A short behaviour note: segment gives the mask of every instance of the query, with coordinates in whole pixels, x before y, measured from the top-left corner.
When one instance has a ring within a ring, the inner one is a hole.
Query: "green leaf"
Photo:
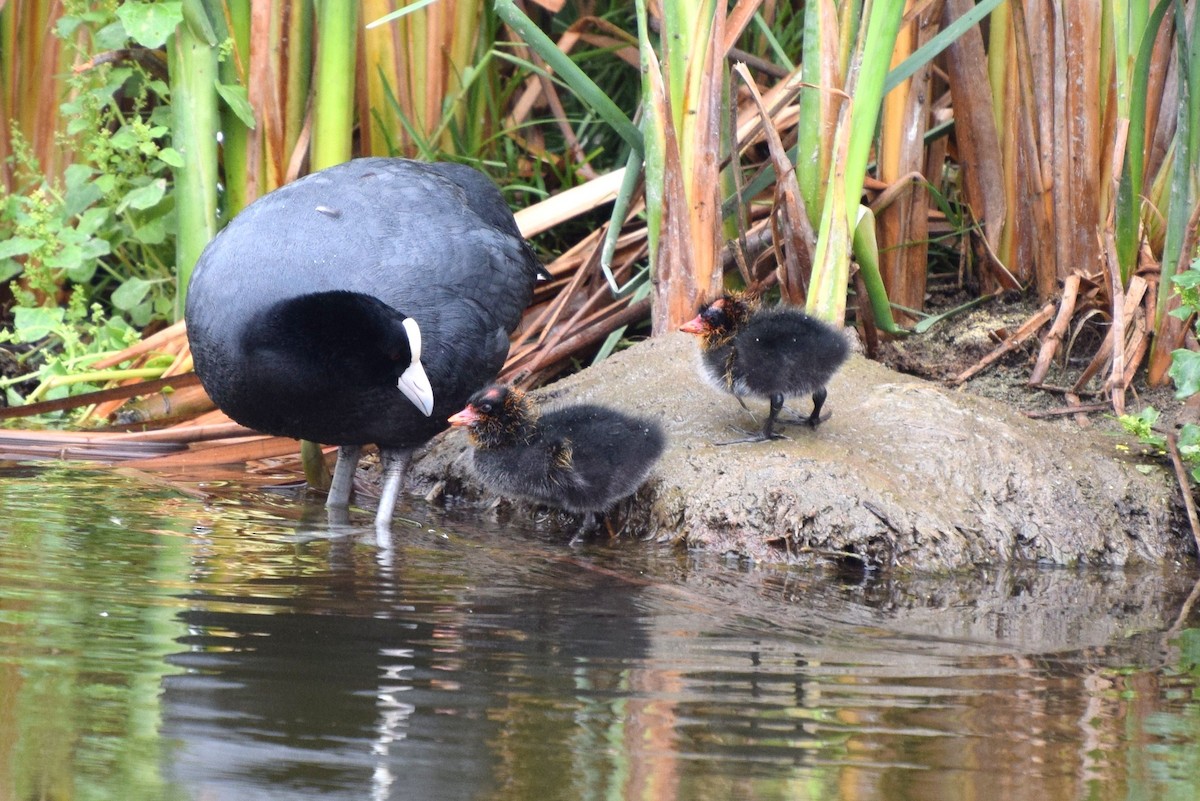
[[[64,171],[64,177],[65,183],[68,189],[75,189],[87,185],[91,180],[95,174],[95,169],[88,165],[76,163],[66,167]]]
[[[1180,306],[1169,311],[1168,314],[1171,316],[1184,321],[1188,320],[1195,312],[1195,309],[1188,306]]]
[[[107,174],[101,174],[96,177],[94,182],[100,192],[106,194],[114,191],[117,183],[117,179],[115,175]]]
[[[165,179],[159,178],[144,186],[130,191],[118,205],[115,212],[122,213],[126,208],[131,207],[138,210],[143,210],[151,208],[161,201],[167,189],[167,183]]]
[[[109,218],[109,210],[107,207],[99,206],[90,208],[81,215],[76,224],[75,229],[82,234],[89,236],[94,235]]]
[[[435,2],[437,0],[418,0],[400,9],[392,12],[368,23],[364,28],[368,30],[372,29],[419,10]]]
[[[1200,354],[1187,349],[1178,349],[1172,352],[1172,363],[1168,373],[1177,386],[1176,399],[1185,399],[1200,391]]]
[[[124,25],[117,20],[99,29],[94,35],[95,47],[96,52],[101,52],[117,50],[122,48],[126,45],[128,37]]]
[[[72,15],[64,15],[55,22],[57,36],[62,39],[69,39],[83,21],[80,17]]]
[[[38,341],[45,338],[56,328],[62,325],[64,317],[64,309],[56,307],[19,307],[14,308],[13,315],[14,328],[19,341],[28,343]]]
[[[117,9],[116,13],[128,36],[139,44],[150,49],[156,49],[163,46],[179,24],[183,21],[182,2],[141,3],[137,2],[126,2]]]
[[[156,245],[161,244],[166,241],[167,235],[166,227],[162,217],[157,217],[142,224],[134,226],[131,233],[134,239],[143,244],[148,245]]]
[[[253,110],[248,100],[247,90],[245,86],[226,84],[217,81],[215,85],[216,90],[225,103],[248,129],[254,129],[256,125]]]
[[[1153,427],[1160,417],[1160,413],[1154,406],[1148,406],[1137,414],[1127,414],[1120,416],[1119,421],[1123,428],[1128,432],[1139,438],[1142,443],[1158,447],[1165,445],[1165,440],[1160,436],[1154,433]]]
[[[0,259],[7,259],[16,256],[25,255],[34,251],[43,244],[41,240],[28,237],[13,237],[7,240],[0,241]]]
[[[1182,271],[1174,275],[1171,279],[1177,287],[1186,288],[1191,288],[1200,285],[1200,270],[1193,268]]]
[[[89,260],[99,259],[110,254],[112,250],[110,243],[105,239],[97,237],[89,237],[80,243],[81,258]]]
[[[23,269],[22,265],[11,259],[0,259],[0,284],[8,281],[21,273]]]
[[[100,185],[89,178],[88,182],[75,186],[68,185],[63,204],[63,215],[68,218],[79,215],[98,201],[104,196]]]
[[[1187,423],[1180,427],[1177,438],[1177,445],[1181,453],[1190,457],[1187,461],[1194,461],[1196,454],[1200,453],[1200,425],[1193,423]]]
[[[136,277],[131,277],[122,283],[112,294],[111,299],[114,306],[123,311],[129,311],[142,302],[152,286],[152,282]]]
[[[151,321],[153,310],[152,303],[148,300],[128,310],[128,313],[134,325],[141,327],[145,326]]]
[[[171,167],[177,169],[184,167],[184,161],[181,154],[173,148],[169,147],[165,147],[160,150],[157,155],[159,159]]]
[[[139,139],[137,135],[128,124],[119,128],[110,138],[110,142],[113,147],[122,150],[130,150],[137,146]]]
[[[94,276],[98,265],[95,259],[86,258],[82,248],[76,245],[63,248],[62,252],[55,258],[46,260],[47,265],[55,268],[64,269],[68,278],[72,281],[82,284],[89,283]]]

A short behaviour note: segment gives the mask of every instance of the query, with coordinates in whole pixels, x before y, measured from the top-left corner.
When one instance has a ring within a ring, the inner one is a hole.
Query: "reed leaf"
[[[978,24],[1005,0],[982,0],[980,2],[945,26],[934,36],[908,55],[887,74],[883,90],[885,95],[926,65],[974,26]]]
[[[5,111],[0,117],[0,187],[12,192],[14,146],[10,138],[14,131],[23,139],[46,176],[59,176],[73,155],[69,139],[63,135],[59,105],[65,96],[60,78],[71,71],[75,57],[72,47],[56,33],[55,4],[33,0],[8,0],[0,3],[0,108]],[[82,47],[86,35],[82,29],[71,38]]]
[[[1172,278],[1181,262],[1189,262],[1191,255],[1182,252],[1188,222],[1200,192],[1200,32],[1194,27],[1200,19],[1200,4],[1192,3],[1187,10],[1182,3],[1174,3],[1177,55],[1180,61],[1180,91],[1169,204],[1166,211],[1166,230],[1161,265],[1156,327],[1170,307],[1169,300],[1173,291]],[[1189,22],[1185,17],[1188,9],[1193,17]]]
[[[839,22],[832,0],[815,0],[806,4],[801,81],[808,87],[800,96],[800,111],[795,159],[798,183],[810,218],[817,218],[824,204],[832,150],[841,96],[832,90],[843,86],[843,76],[839,62]],[[763,186],[752,184],[748,194],[757,194],[773,176],[773,172],[763,180]]]
[[[217,50],[219,45],[209,18],[211,6],[203,0],[184,0],[182,20],[167,43],[173,115],[173,147],[183,156],[183,166],[175,170],[175,197],[178,226],[176,242],[176,274],[177,278],[176,315],[182,317],[188,283],[197,259],[216,231],[217,190],[219,179],[217,143],[220,124],[217,95],[215,89],[218,77]]]
[[[358,10],[357,3],[345,3],[338,0],[317,0],[316,17],[318,43],[316,52],[315,81],[313,96],[313,128],[311,158],[313,170],[319,170],[348,160],[352,154],[354,118],[354,97]]]
[[[248,180],[252,165],[250,149],[252,145],[251,131],[257,126],[247,93],[250,48],[251,0],[224,0],[228,17],[217,20],[221,28],[229,27],[226,34],[232,41],[230,52],[219,64],[219,91],[226,100],[221,109],[223,183],[225,191],[221,212],[225,220],[231,219],[252,200],[253,181]],[[244,102],[244,108],[235,107],[234,102]]]
[[[495,13],[535,51],[573,91],[619,134],[630,148],[642,150],[642,134],[629,118],[561,49],[510,0],[496,0],[494,7]]]
[[[934,3],[919,12],[911,21],[899,28],[891,60],[900,64],[889,72],[884,84],[895,86],[884,94],[876,159],[876,177],[893,191],[886,192],[886,205],[874,204],[876,236],[881,245],[879,254],[882,277],[891,301],[901,307],[922,308],[925,299],[928,252],[928,200],[924,178],[926,150],[924,136],[931,117],[931,72],[927,64],[918,65],[905,81],[893,82],[891,77],[913,61],[912,54],[924,48],[935,27],[935,15],[940,16],[940,3]]]
[[[904,0],[875,0],[864,23],[866,27],[850,66],[846,88],[850,100],[840,108],[835,138],[835,151],[843,156],[833,159],[823,211],[814,261],[812,284],[806,306],[809,313],[838,324],[844,320],[852,233],[858,223],[859,205],[872,143],[883,97],[882,92],[903,14]]]
[[[1122,284],[1126,284],[1135,267],[1141,235],[1141,217],[1146,139],[1147,89],[1155,42],[1160,24],[1176,0],[1160,0],[1147,18],[1131,9],[1139,3],[1114,2],[1115,7],[1125,6],[1126,14],[1114,13],[1117,54],[1116,74],[1118,113],[1128,126],[1127,139],[1115,212],[1115,243]],[[1132,53],[1133,64],[1126,63]]]

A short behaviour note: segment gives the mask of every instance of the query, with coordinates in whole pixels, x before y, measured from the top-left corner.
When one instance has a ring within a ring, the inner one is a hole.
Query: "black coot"
[[[507,356],[510,332],[517,326],[541,269],[495,185],[479,172],[462,165],[364,157],[309,175],[266,195],[246,208],[208,245],[199,260],[189,286],[185,314],[196,373],[215,403],[235,421],[262,432],[340,446],[328,506],[348,504],[361,446],[374,443],[380,447],[385,479],[376,522],[388,525],[412,451],[447,426],[446,417],[461,408],[471,394],[494,379]]]
[[[734,395],[740,400],[746,396],[770,399],[770,410],[761,432],[743,441],[762,441],[781,437],[773,429],[786,397],[812,393],[813,409],[809,417],[797,421],[815,428],[822,420],[820,413],[825,400],[828,381],[845,360],[848,352],[847,340],[839,330],[796,309],[784,307],[762,308],[744,296],[729,293],[702,307],[698,315],[679,330],[701,336],[701,374],[717,389]]]
[[[584,404],[565,406],[543,413],[523,391],[502,385],[489,386],[472,396],[463,410],[449,419],[452,425],[466,427],[473,450],[473,464],[483,483],[498,494],[517,496],[585,515],[582,530],[594,528],[596,512],[605,512],[618,501],[634,493],[645,481],[664,448],[665,437],[657,422],[630,416],[600,405]]]

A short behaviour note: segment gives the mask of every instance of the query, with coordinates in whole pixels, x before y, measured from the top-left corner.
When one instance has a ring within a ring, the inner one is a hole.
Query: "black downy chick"
[[[715,388],[734,395],[744,405],[743,397],[766,398],[770,403],[770,411],[760,433],[734,442],[753,442],[781,438],[774,428],[786,397],[812,393],[813,409],[808,417],[793,421],[816,428],[823,419],[820,414],[827,394],[826,384],[848,355],[847,340],[837,329],[796,309],[784,307],[762,308],[744,296],[728,293],[703,306],[696,317],[681,327],[682,331],[700,336],[701,374]]]
[[[473,467],[486,486],[501,495],[517,496],[585,515],[581,531],[587,531],[595,527],[597,513],[604,513],[620,500],[634,493],[645,481],[664,448],[665,438],[660,426],[652,420],[633,417],[603,406],[588,403],[566,406],[542,413],[534,401],[519,389],[493,384],[472,396],[463,410],[449,418],[450,425],[466,427],[473,450]]]

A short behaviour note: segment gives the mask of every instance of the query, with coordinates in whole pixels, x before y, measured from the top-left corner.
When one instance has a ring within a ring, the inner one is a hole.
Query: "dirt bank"
[[[640,344],[535,394],[545,402],[594,401],[663,420],[671,442],[650,483],[613,518],[635,534],[684,541],[688,546],[770,561],[848,558],[880,566],[940,570],[984,563],[1032,561],[1060,564],[1120,564],[1191,558],[1194,547],[1172,499],[1177,489],[1164,469],[1140,465],[1116,449],[1121,439],[1110,432],[1083,431],[1030,419],[996,402],[898,373],[855,355],[831,382],[827,407],[832,416],[816,431],[790,425],[790,440],[718,447],[711,444],[731,438],[730,424],[753,428],[756,422],[731,398],[703,386],[695,376],[693,338],[678,334]],[[464,433],[455,430],[440,437],[418,457],[410,474],[410,490],[484,506],[495,500],[474,481]],[[537,509],[519,503],[502,505],[497,514],[534,515]],[[808,399],[790,402],[807,415]],[[749,403],[757,415],[765,412],[765,402]]]

